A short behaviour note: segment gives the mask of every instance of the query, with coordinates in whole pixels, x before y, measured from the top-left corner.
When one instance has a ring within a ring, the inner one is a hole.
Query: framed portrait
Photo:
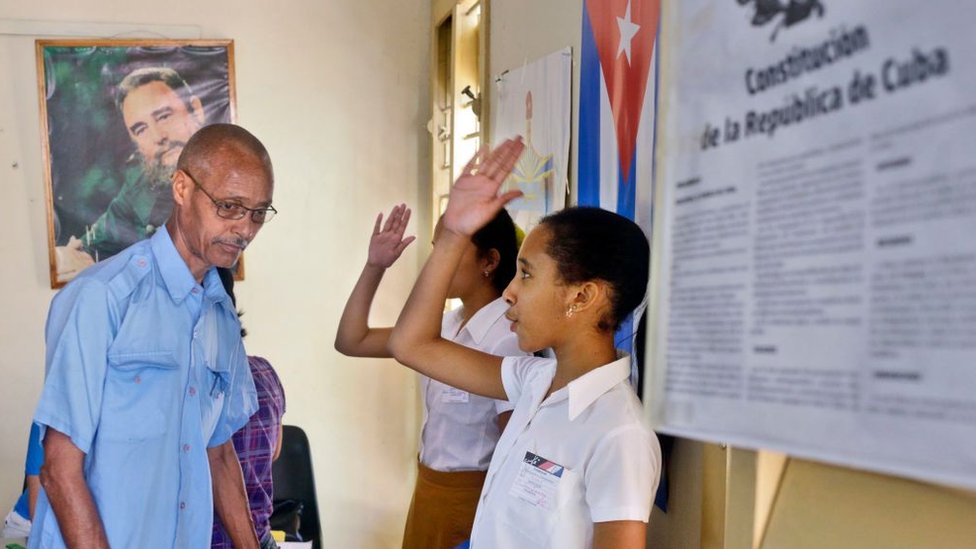
[[[236,122],[233,41],[227,40],[37,40],[36,49],[48,216],[50,273],[52,289],[63,286],[85,268],[110,257],[163,227],[173,207],[171,178],[186,141],[198,129],[211,123]],[[242,261],[237,267],[237,279],[243,276]]]

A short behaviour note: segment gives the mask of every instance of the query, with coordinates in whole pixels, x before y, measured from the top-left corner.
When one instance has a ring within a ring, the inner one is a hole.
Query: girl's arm
[[[644,549],[646,545],[646,523],[639,521],[611,521],[594,523],[593,549]]]
[[[443,230],[402,311],[389,341],[390,349],[398,361],[434,379],[472,393],[498,399],[507,399],[500,373],[502,358],[468,348],[440,338],[440,327],[443,305],[452,278],[471,236],[481,227],[488,223],[505,204],[522,193],[515,191],[498,196],[498,190],[514,166],[524,147],[521,140],[509,140],[493,151],[484,148],[466,167],[452,188],[447,209],[441,222]]]
[[[392,356],[387,348],[387,344],[392,328],[370,328],[368,324],[369,311],[379,285],[385,272],[398,258],[415,237],[402,237],[410,217],[410,209],[403,204],[394,207],[384,225],[382,221],[382,213],[378,214],[370,241],[367,262],[346,304],[336,333],[335,344],[336,350],[348,356],[388,358]]]
[[[440,321],[448,288],[458,262],[464,251],[468,239],[444,229],[439,237],[400,315],[389,341],[390,349],[397,360],[421,373],[446,384],[476,394],[497,399],[507,399],[501,380],[500,369],[502,358],[475,350],[444,339],[440,337]]]

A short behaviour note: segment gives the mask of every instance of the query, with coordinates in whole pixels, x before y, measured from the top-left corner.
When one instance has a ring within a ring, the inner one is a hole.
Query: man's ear
[[[205,114],[203,106],[201,100],[196,96],[192,96],[190,99],[191,112],[190,113],[199,125],[202,126],[205,121]]]
[[[179,169],[172,174],[172,189],[174,202],[181,207],[185,206],[188,202],[191,191],[192,191],[193,183],[183,170]]]

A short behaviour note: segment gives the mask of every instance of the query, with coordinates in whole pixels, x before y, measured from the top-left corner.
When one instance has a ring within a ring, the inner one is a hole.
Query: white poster
[[[666,78],[661,185],[659,266],[654,416],[664,432],[749,447],[774,449],[801,456],[976,489],[976,152],[976,62],[975,3],[963,1],[841,0],[684,0],[672,2],[664,23],[672,40],[664,46]]]
[[[508,208],[515,221],[527,232],[546,214],[563,208],[566,201],[569,153],[571,134],[571,110],[572,55],[570,47],[520,67],[506,71],[496,78],[496,105],[493,131],[495,143],[518,134],[524,137],[526,149],[505,185],[505,190],[518,189],[523,191],[523,197],[511,203]]]

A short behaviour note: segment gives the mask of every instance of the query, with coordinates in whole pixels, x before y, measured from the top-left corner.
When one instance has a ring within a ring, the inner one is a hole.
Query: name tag
[[[469,402],[469,393],[465,391],[451,387],[446,387],[441,394],[441,403],[465,403]]]
[[[535,506],[551,511],[557,507],[559,484],[564,472],[564,467],[547,459],[527,451],[509,494]]]

